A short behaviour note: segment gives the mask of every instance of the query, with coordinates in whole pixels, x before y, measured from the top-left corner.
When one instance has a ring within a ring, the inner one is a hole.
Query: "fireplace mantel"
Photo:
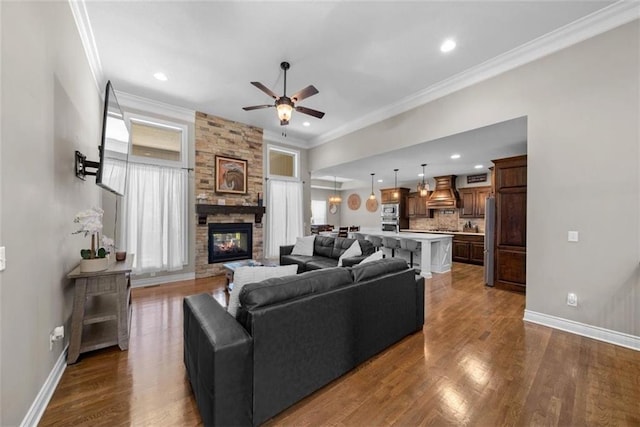
[[[206,219],[207,215],[242,214],[255,214],[255,223],[260,224],[262,220],[262,216],[266,212],[266,208],[262,206],[227,205],[196,204],[196,212],[198,215],[198,225],[206,225]]]

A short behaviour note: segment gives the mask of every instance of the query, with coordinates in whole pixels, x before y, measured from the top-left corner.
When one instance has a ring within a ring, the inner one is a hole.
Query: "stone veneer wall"
[[[263,193],[263,134],[262,129],[199,112],[197,112],[195,123],[195,195],[204,194],[208,197],[204,203],[217,205],[222,198],[225,205],[257,205],[258,193]],[[216,154],[248,161],[247,194],[215,193],[215,158]],[[196,225],[196,261],[195,270],[196,278],[207,277],[223,273],[222,264],[208,264],[208,225]],[[209,215],[206,223],[247,222],[254,222],[254,215],[232,214],[228,215]],[[258,259],[263,257],[263,229],[261,225],[253,225],[253,258]]]

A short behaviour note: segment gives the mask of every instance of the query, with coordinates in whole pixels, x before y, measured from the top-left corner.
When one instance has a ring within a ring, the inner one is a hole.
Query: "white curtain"
[[[296,237],[303,237],[303,206],[302,202],[303,194],[303,187],[301,182],[289,181],[285,181],[269,179],[268,183],[267,202],[267,233],[266,258],[277,258],[279,255],[279,247],[283,245],[295,244]]]
[[[165,271],[181,270],[185,261],[185,250],[186,192],[186,172],[182,169],[129,163],[127,187],[123,202],[123,224],[121,241],[125,242],[127,252],[135,254],[133,269],[135,274]]]

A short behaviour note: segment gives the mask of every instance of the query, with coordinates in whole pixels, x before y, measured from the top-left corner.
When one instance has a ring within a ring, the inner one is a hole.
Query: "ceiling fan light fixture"
[[[293,107],[291,101],[287,98],[280,98],[276,103],[277,113],[281,123],[284,122],[288,123],[291,118]]]

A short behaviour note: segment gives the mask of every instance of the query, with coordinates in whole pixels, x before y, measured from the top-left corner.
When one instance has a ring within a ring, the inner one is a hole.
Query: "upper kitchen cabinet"
[[[494,285],[498,288],[524,292],[526,287],[526,239],[527,219],[526,215],[527,199],[527,155],[492,161],[495,165],[494,174],[496,209],[495,252]]]
[[[427,202],[429,195],[422,197],[419,192],[412,192],[407,195],[406,204],[407,208],[406,212],[408,217],[412,218],[419,217],[424,217],[433,218],[434,214],[432,209],[427,209]]]
[[[410,190],[407,188],[389,188],[385,189],[380,189],[381,195],[381,204],[392,204],[399,203],[397,204],[403,203]]]
[[[484,218],[485,214],[485,202],[491,191],[491,186],[481,187],[463,188],[459,189],[460,200],[461,204],[460,215],[461,218]]]

